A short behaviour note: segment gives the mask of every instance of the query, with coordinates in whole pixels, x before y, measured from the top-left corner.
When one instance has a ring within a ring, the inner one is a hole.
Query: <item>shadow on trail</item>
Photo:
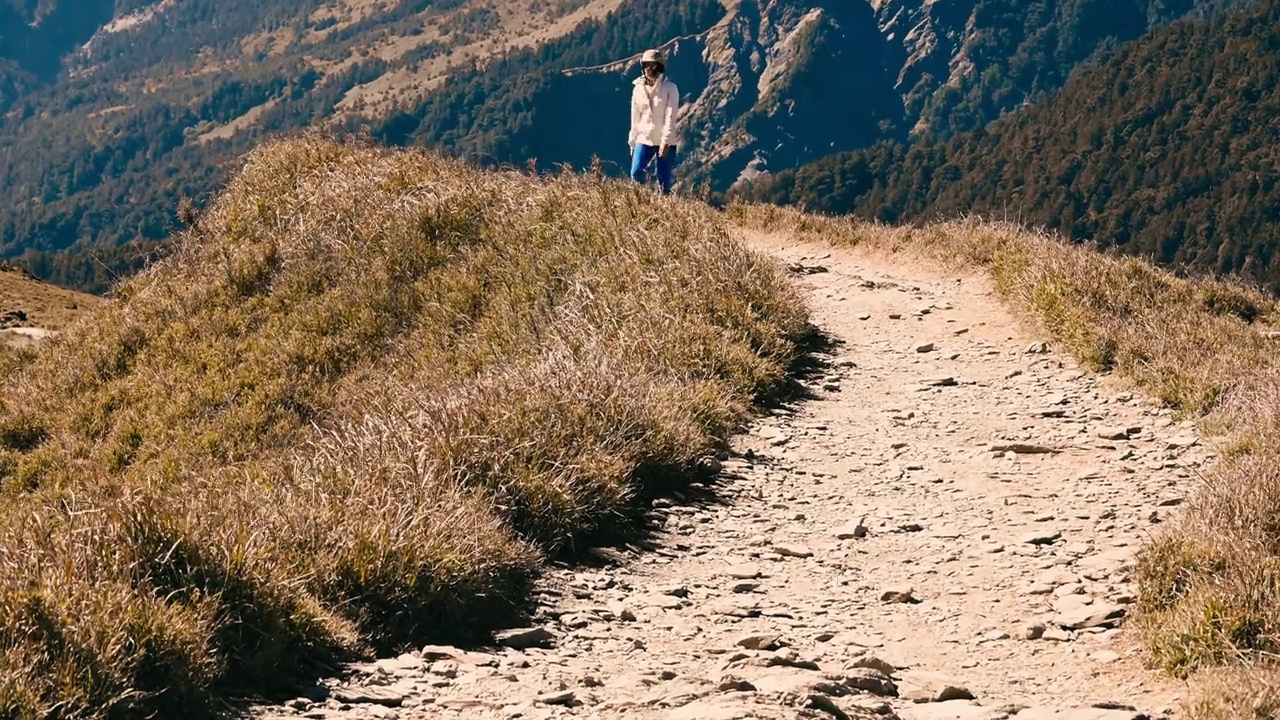
[[[729,438],[723,439],[714,454],[686,467],[642,466],[633,474],[633,500],[608,522],[604,522],[575,537],[548,556],[540,574],[526,579],[504,593],[511,603],[500,603],[502,610],[485,619],[484,626],[493,631],[542,625],[546,615],[541,611],[556,595],[539,591],[553,588],[547,570],[612,569],[650,553],[669,555],[688,550],[679,537],[663,537],[670,521],[691,511],[726,506],[734,500],[733,485],[744,477],[723,466],[726,460],[745,460],[758,465],[762,461],[750,451],[734,452]],[[753,417],[735,429],[735,435],[747,430],[751,420],[797,409],[806,401],[819,397],[813,389],[833,368],[833,356],[842,343],[812,325],[797,341],[796,352],[781,381],[753,399]],[[466,651],[501,652],[492,635],[478,627],[443,628],[392,647],[372,647],[378,658],[392,657],[430,643],[447,643]],[[311,683],[305,680],[267,696],[240,697],[226,708],[230,716],[248,717],[249,705],[257,703],[282,703],[299,696],[319,699],[329,695],[320,684],[343,683],[353,675],[351,669],[317,668],[321,674]],[[373,658],[350,658],[353,662]]]
[[[574,545],[548,558],[550,566],[564,569],[579,567],[599,568],[614,567],[645,553],[679,551],[683,549],[678,541],[673,547],[666,547],[658,540],[673,507],[700,510],[731,504],[731,487],[743,477],[723,468],[723,460],[737,459],[758,462],[753,453],[735,453],[726,437],[713,456],[690,467],[641,467],[635,475],[633,502],[613,523],[575,539]],[[798,339],[796,353],[782,381],[753,399],[757,418],[783,411],[794,411],[804,402],[818,397],[812,386],[833,369],[832,359],[836,350],[843,342],[827,335],[815,326],[810,326],[807,333]],[[746,424],[735,429],[735,435],[747,429]]]

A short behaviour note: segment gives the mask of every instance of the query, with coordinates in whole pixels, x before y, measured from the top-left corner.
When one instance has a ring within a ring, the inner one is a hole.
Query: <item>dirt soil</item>
[[[1129,581],[1132,554],[1193,489],[1199,469],[1214,458],[1190,423],[1181,423],[1116,380],[1083,372],[1071,359],[1015,320],[982,274],[941,270],[857,252],[798,244],[785,237],[749,236],[751,244],[789,264],[809,300],[816,325],[834,341],[819,372],[805,381],[812,395],[772,411],[739,437],[715,487],[694,487],[715,500],[657,501],[652,514],[661,525],[651,548],[612,553],[597,566],[553,569],[544,580],[534,627],[502,636],[503,647],[481,652],[434,646],[360,666],[284,705],[255,709],[258,718],[625,718],[675,720],[733,720],[738,718],[1065,719],[1125,720],[1176,714],[1184,687],[1145,667],[1128,615],[1135,591]]]

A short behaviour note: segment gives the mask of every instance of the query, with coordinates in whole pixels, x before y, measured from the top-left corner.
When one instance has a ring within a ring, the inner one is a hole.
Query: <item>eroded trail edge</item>
[[[715,502],[682,504],[659,501],[653,511],[662,528],[656,549],[616,554],[598,567],[550,571],[536,628],[504,634],[505,647],[484,653],[437,646],[354,668],[353,672],[282,706],[258,709],[255,716],[330,718],[659,718],[670,720],[819,717],[1127,720],[1173,714],[1184,688],[1144,668],[1136,639],[1126,623],[1134,591],[1129,581],[1131,559],[1145,538],[1192,490],[1199,468],[1213,459],[1191,423],[1176,423],[1151,401],[1077,367],[1071,359],[1020,327],[982,275],[940,272],[775,237],[751,236],[751,245],[790,264],[821,329],[837,341],[824,372],[810,381],[813,397],[770,414],[737,439]]]

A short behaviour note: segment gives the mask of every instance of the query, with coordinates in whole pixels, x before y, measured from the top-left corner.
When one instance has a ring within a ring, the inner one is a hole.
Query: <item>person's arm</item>
[[[667,147],[672,144],[676,136],[676,124],[679,108],[679,93],[678,88],[673,82],[668,82],[666,90],[667,95],[665,116],[662,120],[661,152],[667,152]]]
[[[641,117],[641,112],[636,99],[636,88],[633,86],[630,105],[631,105],[631,120],[628,144],[631,151],[633,154],[638,142],[638,133]]]

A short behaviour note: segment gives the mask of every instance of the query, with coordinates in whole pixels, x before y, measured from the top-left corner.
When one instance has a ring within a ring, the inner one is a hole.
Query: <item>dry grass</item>
[[[57,331],[69,325],[100,302],[99,298],[38,281],[19,269],[0,262],[0,314],[13,310],[22,310],[28,317],[26,325]]]
[[[475,171],[437,156],[342,145],[311,137],[265,145],[179,243],[176,254],[119,287],[114,297],[40,351],[0,356],[0,477],[6,496],[0,531],[0,716],[164,716],[213,714],[220,697],[278,691],[341,659],[426,641],[471,641],[517,618],[543,557],[576,549],[615,526],[653,485],[686,477],[723,445],[759,397],[781,386],[808,328],[805,309],[778,269],[735,244],[712,210],[613,181],[573,176],[545,179]]]
[[[1199,417],[1219,433],[1224,455],[1180,516],[1147,545],[1139,555],[1139,623],[1154,665],[1181,677],[1212,669],[1215,677],[1189,708],[1200,718],[1276,718],[1280,667],[1274,660],[1280,649],[1280,352],[1280,341],[1267,336],[1280,320],[1276,298],[1232,282],[1179,278],[1139,260],[1112,258],[1013,226],[973,221],[942,223],[922,228],[891,228],[850,219],[807,216],[790,209],[738,204],[727,210],[734,222],[767,232],[788,232],[818,240],[989,269],[1001,294],[1017,309],[1047,329],[1082,362],[1096,370],[1118,372],[1182,413]]]

